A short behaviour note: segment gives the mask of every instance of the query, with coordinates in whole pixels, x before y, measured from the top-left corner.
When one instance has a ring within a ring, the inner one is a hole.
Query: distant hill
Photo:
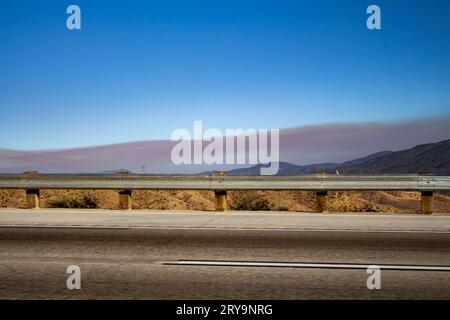
[[[337,168],[340,172],[350,174],[409,174],[432,173],[438,175],[450,175],[450,140],[441,141],[441,142],[419,145],[410,149],[401,151],[393,152],[372,158],[359,163],[345,163]]]
[[[288,162],[279,162],[279,170],[277,175],[281,175],[285,176],[292,175],[297,175],[310,174],[314,173],[333,169],[340,165],[335,163],[329,163],[306,165],[302,166],[293,164]],[[252,167],[232,170],[227,172],[227,175],[233,176],[238,175],[260,175],[261,169],[263,167],[268,167],[269,165],[258,164]]]
[[[392,151],[380,151],[382,152],[378,152],[365,157],[360,158],[353,160],[347,161],[339,165],[340,166],[352,166],[362,164],[380,157],[393,153]]]
[[[346,162],[342,163],[325,163],[306,165],[298,165],[287,162],[279,162],[279,168],[278,175],[284,176],[293,175],[299,175],[312,174],[320,172],[333,172],[337,169],[344,165],[357,165],[384,155],[392,153],[390,151],[383,151],[371,155]],[[252,167],[232,170],[227,172],[227,175],[260,175],[261,169],[263,167],[268,167],[268,164],[259,164]]]
[[[286,162],[280,162],[278,175],[297,175],[310,174],[322,172],[331,173],[336,173],[336,170],[343,174],[425,174],[430,173],[438,175],[450,175],[450,140],[446,140],[440,142],[420,145],[410,149],[396,152],[388,151],[377,152],[366,157],[360,158],[342,163],[329,163],[306,165],[297,165]],[[227,172],[227,175],[260,175],[260,168],[268,166],[260,164],[249,168],[237,169]]]
[[[123,169],[108,170],[100,172],[100,174],[112,174],[125,173],[130,173],[130,174],[134,173],[129,170],[125,169],[121,168]]]

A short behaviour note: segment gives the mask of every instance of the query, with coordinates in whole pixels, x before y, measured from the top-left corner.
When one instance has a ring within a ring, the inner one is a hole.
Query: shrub
[[[360,196],[359,197],[352,193],[346,192],[336,192],[335,196],[329,199],[328,204],[328,211],[335,212],[383,212],[383,208],[377,205],[372,199],[370,193],[367,200]]]
[[[76,197],[73,195],[66,193],[54,196],[47,200],[47,206],[51,208],[98,208],[97,200],[93,196],[88,194],[81,197]]]
[[[256,192],[234,192],[232,199],[232,203],[231,205],[233,209],[238,210],[261,211],[265,211],[270,210],[269,201],[261,195]]]

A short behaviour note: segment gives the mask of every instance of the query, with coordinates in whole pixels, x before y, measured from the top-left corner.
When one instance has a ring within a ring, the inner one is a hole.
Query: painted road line
[[[429,271],[450,272],[450,266],[436,266],[414,265],[379,264],[367,264],[333,263],[308,263],[286,262],[273,262],[251,261],[236,261],[202,260],[179,260],[171,262],[163,262],[163,264],[168,265],[204,266],[242,267],[265,267],[288,268],[307,268],[330,269],[365,269],[377,267],[383,270],[410,271]]]

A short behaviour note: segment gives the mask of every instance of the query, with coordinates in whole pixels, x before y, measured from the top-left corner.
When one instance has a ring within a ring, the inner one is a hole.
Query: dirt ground
[[[377,212],[410,213],[420,212],[420,194],[416,192],[387,192],[378,191],[374,192],[329,192],[329,199],[328,203],[329,211],[336,212]],[[133,191],[133,209],[142,209],[185,210],[199,210],[210,211],[214,210],[214,193],[210,191],[177,191]],[[254,191],[246,192],[228,192],[228,204],[231,209],[234,204],[233,198],[239,193],[241,201],[244,193],[244,200],[258,198],[264,201],[270,210],[279,211],[291,211],[312,212],[316,211],[316,200],[314,192],[294,191]],[[111,190],[41,190],[40,206],[45,208],[54,199],[61,195],[67,195],[71,198],[80,199],[86,196],[93,199],[98,208],[113,209],[118,209],[118,192]],[[0,190],[0,207],[26,208],[25,190]],[[450,213],[450,195],[435,192],[434,203],[435,212],[441,212]]]

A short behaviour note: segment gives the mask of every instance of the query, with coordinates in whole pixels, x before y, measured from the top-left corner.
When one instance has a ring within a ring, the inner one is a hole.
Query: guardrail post
[[[227,191],[225,190],[216,190],[215,193],[215,210],[218,211],[226,211],[227,209]]]
[[[328,191],[318,191],[316,192],[317,202],[318,212],[323,212],[327,211],[327,197]]]
[[[421,212],[424,214],[432,214],[433,212],[433,191],[422,191],[421,194]]]
[[[132,197],[132,191],[130,190],[122,190],[120,191],[119,192],[119,206],[120,210],[131,210],[132,208],[132,200],[131,195]]]
[[[40,193],[39,189],[27,189],[26,192],[26,198],[27,208],[32,209],[39,208],[39,201]]]

